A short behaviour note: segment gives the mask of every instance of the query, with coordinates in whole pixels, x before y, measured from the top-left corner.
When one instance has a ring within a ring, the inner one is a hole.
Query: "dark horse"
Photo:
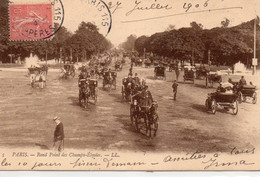
[[[87,106],[90,95],[90,93],[88,81],[84,80],[86,79],[81,79],[79,82],[79,102],[80,106],[86,108]]]

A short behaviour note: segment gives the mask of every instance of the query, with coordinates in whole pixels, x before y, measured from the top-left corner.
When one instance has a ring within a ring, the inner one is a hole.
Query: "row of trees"
[[[89,22],[81,22],[77,30],[74,34],[70,32],[63,25],[60,29],[55,35],[52,40],[25,41],[9,41],[8,22],[8,0],[1,0],[0,7],[0,61],[5,62],[10,62],[10,58],[14,60],[19,57],[22,60],[30,55],[30,53],[36,54],[39,58],[44,59],[51,59],[55,58],[57,59],[61,57],[64,59],[80,60],[89,58],[91,55],[104,52],[106,50],[110,49],[112,46],[111,42],[106,39],[103,35],[99,33],[97,26]],[[57,24],[55,27],[57,28]]]
[[[169,26],[166,31],[154,34],[150,36],[144,36],[138,37],[135,41],[135,48],[141,55],[145,51],[162,56],[169,57],[175,59],[188,60],[193,59],[198,61],[196,62],[203,62],[207,64],[209,57],[212,63],[219,64],[223,64],[230,65],[236,62],[240,61],[246,64],[246,63],[251,62],[253,55],[253,38],[254,20],[247,22],[237,26],[232,27],[228,27],[229,23],[228,19],[221,22],[221,27],[214,28],[209,30],[204,30],[202,25],[195,22],[191,22],[191,27],[187,28],[182,28],[177,30],[173,25]],[[257,31],[258,41],[260,41],[260,28],[257,24]],[[258,42],[257,49],[257,53],[259,57],[260,54],[260,46]]]

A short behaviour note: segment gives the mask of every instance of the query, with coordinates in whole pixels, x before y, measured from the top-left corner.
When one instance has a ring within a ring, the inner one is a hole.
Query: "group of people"
[[[235,88],[234,87],[234,86],[239,87],[244,87],[242,86],[247,85],[247,82],[245,78],[243,77],[245,76],[241,76],[241,77],[238,83],[234,82],[233,82],[231,78],[228,79],[228,83],[225,84],[221,83],[220,84],[218,88],[217,87],[217,92],[228,93],[233,93]],[[251,83],[250,81],[250,85],[253,85],[252,81]]]

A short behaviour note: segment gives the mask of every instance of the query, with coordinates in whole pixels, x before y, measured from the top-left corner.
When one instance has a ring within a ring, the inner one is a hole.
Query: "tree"
[[[170,31],[175,29],[175,25],[171,25],[171,24],[167,27],[166,31]]]
[[[230,22],[230,20],[226,18],[224,19],[226,20],[221,21],[221,27],[225,28],[229,26]]]
[[[195,30],[199,31],[203,29],[203,25],[202,24],[198,24],[198,23],[194,21],[190,23],[190,26]]]

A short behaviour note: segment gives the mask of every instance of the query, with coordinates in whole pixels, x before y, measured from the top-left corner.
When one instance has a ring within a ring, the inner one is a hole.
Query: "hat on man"
[[[53,121],[61,119],[57,116],[56,115],[53,119]]]

